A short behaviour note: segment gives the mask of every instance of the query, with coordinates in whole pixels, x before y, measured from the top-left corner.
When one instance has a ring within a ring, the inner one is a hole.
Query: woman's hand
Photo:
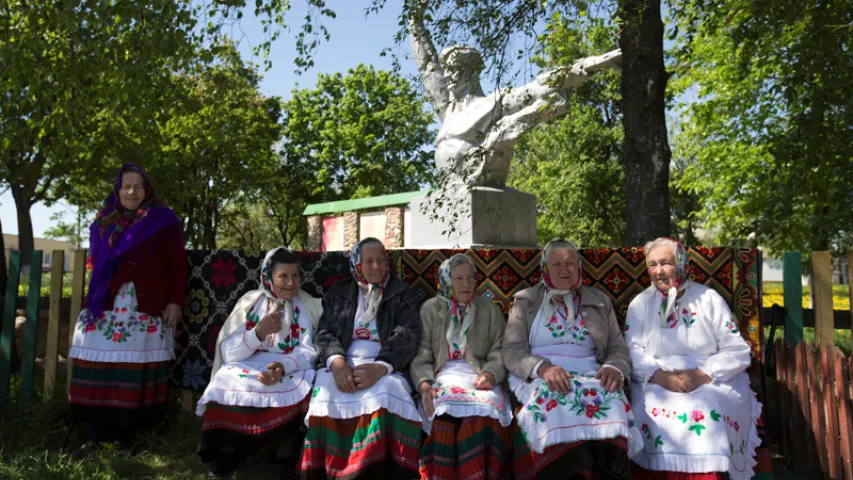
[[[667,390],[678,393],[684,393],[689,392],[689,380],[685,376],[678,372],[668,372],[658,369],[649,380],[649,382],[657,384]]]
[[[182,317],[181,309],[178,305],[173,303],[169,303],[166,307],[164,311],[163,318],[165,325],[169,327],[175,327]]]
[[[687,392],[691,392],[706,384],[711,383],[712,379],[706,374],[698,368],[693,369],[677,371],[686,382]]]
[[[254,329],[258,340],[264,340],[267,336],[278,332],[281,328],[282,312],[273,312],[264,316]]]
[[[539,376],[547,385],[549,389],[562,395],[566,395],[570,388],[570,380],[574,377],[558,366],[545,363],[543,363],[538,372]]]
[[[481,390],[489,390],[493,389],[496,385],[496,381],[494,375],[490,372],[484,371],[475,379],[474,384],[474,388]]]
[[[267,386],[277,384],[284,374],[284,367],[281,363],[277,362],[272,362],[266,366],[267,370],[259,374],[257,378],[263,384]]]
[[[355,384],[357,390],[364,390],[372,386],[382,377],[388,373],[388,369],[384,366],[377,363],[368,363],[357,366],[353,370],[353,377]]]
[[[346,393],[355,393],[356,389],[356,385],[353,376],[353,370],[344,358],[340,357],[334,360],[330,368],[332,372],[336,385],[341,392]]]
[[[435,411],[434,406],[434,399],[437,398],[438,394],[434,387],[427,382],[422,382],[419,387],[419,391],[421,396],[421,400],[427,417],[432,417]]]
[[[624,379],[620,373],[615,367],[604,365],[599,368],[599,370],[595,378],[600,379],[601,386],[611,393],[617,390],[621,392],[623,388]]]

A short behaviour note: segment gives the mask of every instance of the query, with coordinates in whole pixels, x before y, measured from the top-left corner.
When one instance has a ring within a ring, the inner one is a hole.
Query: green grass
[[[853,340],[851,340],[851,331],[849,330],[835,329],[835,346],[839,348],[848,358],[851,354],[853,350]],[[809,327],[805,327],[803,334],[804,341],[813,344],[815,340],[814,328]],[[784,327],[777,327],[775,333],[774,340],[784,339]],[[769,337],[770,327],[765,327],[764,332],[764,340],[766,341]]]
[[[80,460],[71,459],[69,453],[86,441],[86,427],[82,425],[75,426],[63,451],[59,447],[70,421],[64,393],[57,391],[57,400],[47,404],[41,403],[41,392],[37,392],[33,404],[0,424],[0,479],[108,480],[121,479],[203,479],[206,471],[195,453],[201,430],[201,422],[193,413],[184,411],[180,408],[178,391],[171,392],[168,406],[167,421],[140,434],[132,445],[134,454],[109,446]],[[18,386],[15,380],[11,397],[16,399]],[[38,378],[36,385],[42,385]]]

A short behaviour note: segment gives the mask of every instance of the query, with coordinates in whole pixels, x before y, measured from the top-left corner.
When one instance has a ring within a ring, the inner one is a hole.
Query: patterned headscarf
[[[390,269],[388,262],[387,253],[385,253],[386,267],[386,271],[384,276],[380,283],[376,284],[369,283],[364,275],[361,262],[361,253],[366,243],[378,243],[378,245],[383,245],[380,241],[372,237],[369,237],[362,240],[352,247],[349,260],[350,271],[353,277],[361,287],[368,287],[368,303],[360,323],[366,323],[375,318],[381,301],[385,286],[390,275]]]
[[[692,282],[690,279],[689,260],[685,249],[680,242],[664,237],[662,237],[652,242],[654,244],[661,240],[667,241],[662,245],[656,245],[655,248],[659,248],[663,246],[672,246],[675,257],[677,270],[674,286],[665,294],[659,291],[661,303],[659,313],[662,327],[666,327],[673,328],[676,323],[675,314],[677,299],[679,294],[687,289]],[[647,262],[650,251],[646,250],[646,256]]]
[[[108,236],[109,247],[114,247],[116,242],[129,227],[145,219],[152,207],[157,205],[157,198],[148,176],[140,167],[132,164],[126,164],[120,170],[115,180],[112,194],[105,200],[103,208],[98,213],[95,221],[102,238],[109,226],[114,226]],[[127,209],[121,204],[120,191],[123,181],[123,175],[130,172],[137,173],[143,178],[144,197],[137,209],[132,211]]]
[[[109,294],[109,283],[112,279],[121,256],[140,245],[159,231],[180,223],[172,210],[158,202],[155,192],[147,175],[140,167],[132,164],[126,164],[120,168],[113,186],[113,190],[105,200],[102,209],[98,212],[96,220],[90,225],[90,244],[89,253],[93,269],[86,300],[87,311],[92,321],[98,320],[103,312],[103,306]],[[130,171],[141,174],[144,184],[145,195],[139,207],[133,211],[128,210],[121,205],[120,192],[123,174]]]
[[[452,264],[458,266],[463,263],[457,263],[462,259],[470,265],[476,279],[476,264],[466,255],[458,253],[445,260],[439,267],[438,276],[438,296],[448,303],[450,315],[446,337],[450,351],[464,352],[467,345],[468,334],[474,315],[473,297],[467,304],[458,303],[452,285]]]
[[[543,248],[540,259],[540,266],[542,274],[542,281],[546,287],[546,292],[543,301],[543,321],[548,323],[558,308],[566,307],[567,328],[571,327],[580,313],[580,286],[582,282],[582,261],[578,249],[573,243],[561,238],[554,238]],[[567,248],[574,251],[578,262],[577,278],[574,285],[568,290],[557,290],[547,273],[547,262],[553,248]],[[567,244],[564,246],[555,246],[555,244]]]
[[[287,300],[279,298],[274,291],[272,275],[273,264],[272,260],[274,255],[281,250],[291,251],[286,247],[282,246],[270,250],[266,255],[261,265],[260,274],[260,281],[259,288],[265,294],[256,303],[250,312],[249,317],[261,319],[266,314],[273,311],[283,311],[282,327],[280,331],[286,335],[294,321],[294,306],[292,300]]]

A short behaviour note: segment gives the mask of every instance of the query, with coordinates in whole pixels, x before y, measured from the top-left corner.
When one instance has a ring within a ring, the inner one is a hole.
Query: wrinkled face
[[[123,174],[119,194],[121,205],[126,209],[132,211],[138,209],[145,196],[144,181],[142,177],[139,173],[130,171]]]
[[[361,249],[361,262],[363,274],[368,283],[377,284],[383,280],[387,270],[387,265],[385,257],[385,251],[383,247],[378,245],[372,245]]]
[[[468,303],[473,297],[476,285],[476,278],[473,266],[468,263],[465,263],[455,266],[451,271],[451,283],[456,300],[461,303]]]
[[[647,253],[647,265],[648,271],[652,284],[662,292],[666,293],[670,288],[675,287],[677,275],[677,263],[675,254],[671,248],[660,246]]]
[[[548,275],[554,287],[558,290],[569,290],[574,286],[577,281],[579,272],[578,265],[578,259],[574,250],[568,249],[556,249],[548,253],[550,254],[546,266]]]
[[[271,274],[272,276],[273,290],[277,297],[284,300],[290,300],[298,295],[299,290],[301,286],[301,281],[298,264],[277,263],[273,266]]]

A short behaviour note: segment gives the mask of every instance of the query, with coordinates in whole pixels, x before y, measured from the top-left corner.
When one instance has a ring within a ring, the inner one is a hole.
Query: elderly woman
[[[198,453],[214,475],[227,476],[234,469],[241,454],[262,446],[276,446],[281,440],[289,440],[289,445],[298,447],[302,444],[293,438],[299,430],[301,415],[306,409],[314,378],[317,352],[312,342],[321,313],[321,302],[302,290],[297,257],[284,246],[268,252],[261,266],[259,288],[246,293],[238,301],[219,334],[211,381],[198,403],[197,414],[203,417],[202,434]]]
[[[505,321],[499,308],[491,301],[476,294],[476,269],[472,260],[464,254],[456,254],[443,262],[438,270],[439,286],[438,295],[424,303],[421,309],[423,331],[418,352],[410,368],[411,377],[420,394],[424,417],[424,430],[429,434],[421,451],[419,465],[422,479],[484,478],[497,479],[509,456],[511,445],[511,409],[508,395],[500,386],[506,378],[506,371],[500,358]]]
[[[628,308],[626,333],[635,369],[631,401],[645,441],[642,451],[631,459],[641,468],[634,467],[631,477],[645,479],[712,479],[716,478],[747,479],[753,477],[754,451],[760,442],[755,427],[762,407],[751,390],[745,369],[751,364],[750,348],[741,336],[731,312],[722,297],[710,288],[691,282],[686,252],[680,244],[667,238],[659,238],[645,246],[646,261],[652,285],[633,300]]]
[[[158,202],[149,178],[140,167],[128,164],[119,170],[111,192],[90,229],[90,258],[93,270],[84,307],[77,320],[70,355],[74,359],[68,396],[72,417],[89,425],[88,442],[76,453],[83,454],[101,442],[129,442],[135,430],[161,421],[165,408],[169,374],[169,361],[174,358],[173,326],[180,320],[188,274],[186,254],[179,220],[173,211]]]
[[[510,374],[510,385],[521,406],[516,416],[520,435],[516,435],[514,469],[517,478],[567,478],[595,474],[595,469],[610,469],[612,465],[627,465],[627,454],[642,446],[639,432],[634,425],[630,407],[623,393],[624,380],[632,373],[628,350],[609,298],[602,292],[583,285],[581,262],[577,248],[568,241],[558,239],[550,241],[541,254],[542,283],[516,294],[510,313],[504,338],[503,359]]]
[[[315,341],[319,361],[327,368],[318,371],[306,419],[308,428],[302,454],[301,467],[303,478],[413,478],[417,477],[418,453],[421,440],[421,420],[411,396],[412,388],[403,375],[416,353],[422,331],[416,293],[390,272],[384,245],[373,237],[363,240],[353,247],[350,257],[351,280],[339,281],[323,297],[323,311]]]

